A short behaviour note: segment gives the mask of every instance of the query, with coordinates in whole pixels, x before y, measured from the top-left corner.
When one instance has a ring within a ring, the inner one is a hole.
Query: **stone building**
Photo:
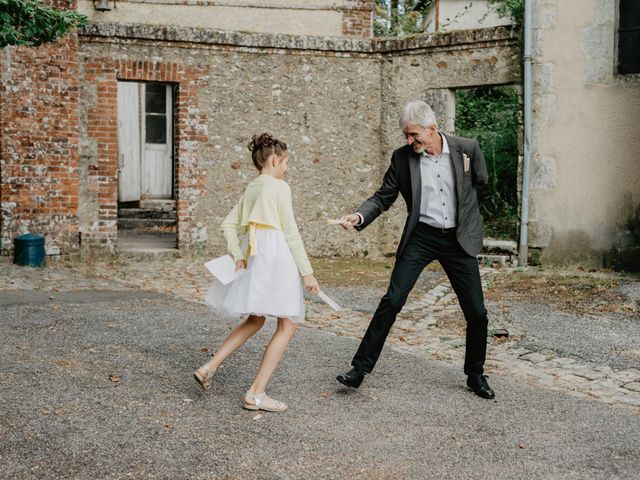
[[[54,44],[33,49],[5,47],[0,56],[0,127],[1,229],[2,253],[11,253],[13,237],[26,231],[45,234],[48,254],[70,253],[86,247],[107,253],[127,246],[133,222],[180,250],[202,248],[215,255],[225,249],[217,227],[255,173],[246,145],[254,133],[267,129],[290,144],[290,179],[299,226],[311,255],[389,254],[393,252],[404,216],[402,204],[358,236],[327,227],[325,220],[351,210],[378,185],[392,149],[404,142],[397,126],[398,111],[406,101],[418,97],[446,99],[454,88],[521,82],[518,31],[509,27],[469,30],[395,40],[340,37],[229,32],[198,25],[182,26],[100,20]],[[129,2],[150,10],[149,18],[163,16],[164,3]],[[363,19],[369,2],[341,2],[343,6],[362,6]],[[59,5],[76,9],[76,0],[57,0]]]

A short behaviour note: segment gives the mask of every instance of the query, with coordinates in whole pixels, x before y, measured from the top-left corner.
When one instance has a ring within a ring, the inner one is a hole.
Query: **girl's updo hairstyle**
[[[261,171],[265,165],[270,156],[274,153],[277,157],[281,157],[287,150],[287,144],[273,137],[267,133],[261,133],[263,134],[253,136],[251,141],[248,145],[249,150],[252,152],[252,160],[257,169]]]

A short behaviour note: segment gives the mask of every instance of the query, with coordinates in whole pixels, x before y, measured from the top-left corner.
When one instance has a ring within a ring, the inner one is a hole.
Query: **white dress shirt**
[[[443,142],[441,155],[433,156],[423,152],[420,159],[421,185],[420,221],[437,228],[452,228],[456,226],[457,201],[455,191],[454,173],[452,169],[449,146],[445,136],[439,133]],[[362,214],[355,212],[359,219],[357,225],[361,225],[364,220]]]
[[[444,136],[440,134],[443,142],[441,155],[437,156],[430,155],[424,151],[420,157],[421,185],[420,221],[437,228],[452,228],[456,226],[456,219],[457,201],[455,193],[455,184],[448,143]]]

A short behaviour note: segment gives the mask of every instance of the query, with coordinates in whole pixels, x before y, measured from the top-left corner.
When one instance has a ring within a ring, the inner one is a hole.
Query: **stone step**
[[[510,240],[501,240],[490,238],[485,238],[483,241],[483,252],[486,253],[499,254],[518,255],[518,245],[516,241]]]
[[[177,248],[177,243],[175,234],[157,234],[141,233],[133,231],[125,231],[118,234],[118,238],[117,249],[119,256],[139,261],[144,260],[165,259],[178,258],[180,254]]]
[[[175,200],[169,199],[144,199],[139,201],[139,208],[150,209],[175,210]]]
[[[176,211],[174,210],[153,209],[145,208],[120,208],[118,211],[118,218],[135,219],[168,219],[176,221]]]
[[[151,218],[120,218],[118,221],[118,230],[138,230],[144,232],[171,232],[175,233],[176,229],[176,223],[175,219]]]
[[[144,261],[167,260],[180,258],[180,253],[177,248],[149,247],[140,246],[134,247],[125,246],[121,247],[118,247],[117,253],[120,258],[127,259],[138,262]]]
[[[490,254],[480,253],[477,258],[479,263],[483,265],[505,267],[514,267],[518,265],[518,257],[515,255],[504,255]]]

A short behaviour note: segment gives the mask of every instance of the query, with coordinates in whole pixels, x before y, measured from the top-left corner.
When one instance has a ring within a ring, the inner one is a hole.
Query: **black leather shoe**
[[[365,372],[363,372],[355,368],[354,368],[346,373],[338,375],[336,378],[339,382],[346,386],[353,388],[358,388],[361,384],[365,376]]]
[[[467,382],[467,386],[477,395],[483,398],[488,399],[493,399],[495,395],[494,391],[490,387],[487,381],[487,377],[483,375],[477,374],[468,375]]]

